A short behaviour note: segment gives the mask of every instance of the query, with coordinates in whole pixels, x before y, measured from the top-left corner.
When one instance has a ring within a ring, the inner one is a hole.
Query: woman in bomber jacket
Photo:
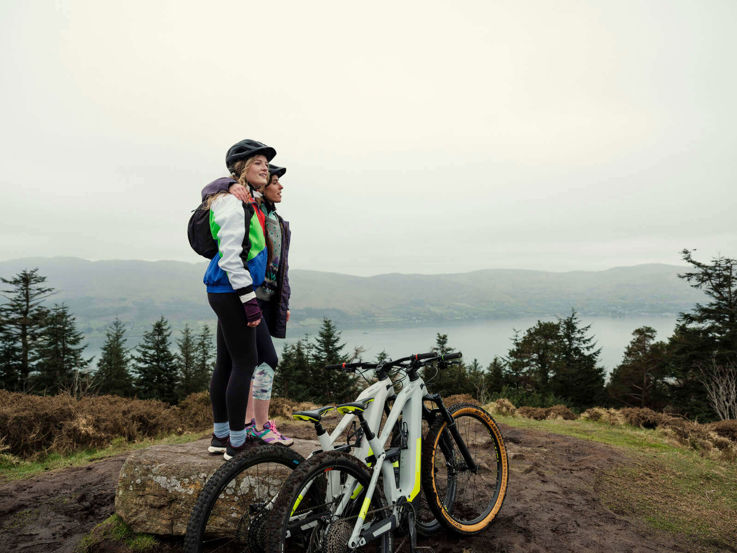
[[[246,413],[246,423],[247,440],[254,440],[261,443],[291,446],[294,441],[279,432],[273,420],[268,417],[274,374],[279,361],[271,337],[284,338],[289,317],[289,307],[290,289],[288,275],[288,255],[291,235],[288,222],[276,213],[276,204],[281,202],[283,186],[279,180],[286,172],[285,168],[269,165],[269,182],[263,187],[255,187],[249,182],[247,187],[234,179],[218,179],[203,189],[202,194],[203,199],[211,195],[228,191],[234,196],[247,203],[255,198],[263,214],[268,254],[263,283],[255,291],[263,318],[261,323],[256,329],[256,339],[258,360],[253,375]]]

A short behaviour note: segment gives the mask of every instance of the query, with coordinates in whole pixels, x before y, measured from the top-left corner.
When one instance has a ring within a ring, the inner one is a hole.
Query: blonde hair
[[[248,170],[255,160],[255,156],[253,157],[249,157],[248,159],[235,162],[233,169],[232,177],[238,182],[244,186],[248,188],[250,185],[246,179],[246,175]]]
[[[246,174],[251,165],[254,161],[255,157],[251,157],[245,160],[238,160],[233,166],[232,178],[247,188],[250,186],[246,179]],[[212,195],[206,199],[205,207],[209,209],[214,201],[218,198],[229,193],[228,191],[223,191]]]

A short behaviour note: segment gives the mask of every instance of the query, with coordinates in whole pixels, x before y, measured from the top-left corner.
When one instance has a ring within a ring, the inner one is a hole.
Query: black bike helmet
[[[269,162],[275,157],[276,153],[275,149],[255,140],[245,139],[231,146],[226,155],[226,165],[231,174],[234,169],[234,165],[237,161],[247,159],[257,155],[264,155]]]
[[[275,165],[269,164],[269,178],[271,179],[272,176],[276,175],[280,178],[286,173],[287,169],[282,167],[279,167]]]

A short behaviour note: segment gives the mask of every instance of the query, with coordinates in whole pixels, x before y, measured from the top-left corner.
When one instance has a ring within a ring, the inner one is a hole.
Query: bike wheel
[[[347,453],[331,451],[317,454],[300,465],[285,482],[267,518],[265,546],[266,553],[315,553],[319,552],[338,553],[362,553],[373,551],[388,553],[392,551],[393,538],[391,530],[355,549],[351,549],[348,544],[355,523],[360,516],[364,521],[364,529],[388,517],[391,513],[384,498],[383,491],[377,485],[367,512],[363,512],[365,493],[371,478],[371,473],[365,463]],[[343,510],[338,510],[342,498],[345,506]]]
[[[183,549],[185,553],[236,552],[263,553],[264,524],[267,513],[282,484],[293,470],[305,460],[301,455],[292,449],[279,445],[266,445],[253,448],[223,464],[208,480],[198,497],[187,527]]]
[[[440,522],[455,532],[468,535],[478,533],[491,523],[498,513],[506,495],[509,473],[507,454],[500,430],[491,416],[484,409],[472,404],[457,404],[448,409],[462,439],[478,468],[475,472],[469,469],[459,448],[448,427],[448,423],[440,416],[433,424],[423,445],[422,466],[422,484],[430,508]]]

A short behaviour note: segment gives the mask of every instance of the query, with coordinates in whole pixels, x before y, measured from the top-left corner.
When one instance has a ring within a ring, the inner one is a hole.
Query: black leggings
[[[267,302],[259,301],[259,305],[263,314],[261,322],[256,328],[257,332],[257,345],[258,365],[265,363],[275,370],[278,362],[278,358],[276,352],[269,330],[266,319],[267,314],[269,311]]]
[[[208,293],[208,302],[218,317],[217,334],[217,348],[216,361],[210,384],[210,395],[213,411],[214,422],[228,422],[231,430],[239,431],[245,429],[245,416],[252,374],[258,360],[256,340],[257,328],[248,327],[244,309],[239,297],[234,293]],[[259,326],[265,325],[263,319]]]

